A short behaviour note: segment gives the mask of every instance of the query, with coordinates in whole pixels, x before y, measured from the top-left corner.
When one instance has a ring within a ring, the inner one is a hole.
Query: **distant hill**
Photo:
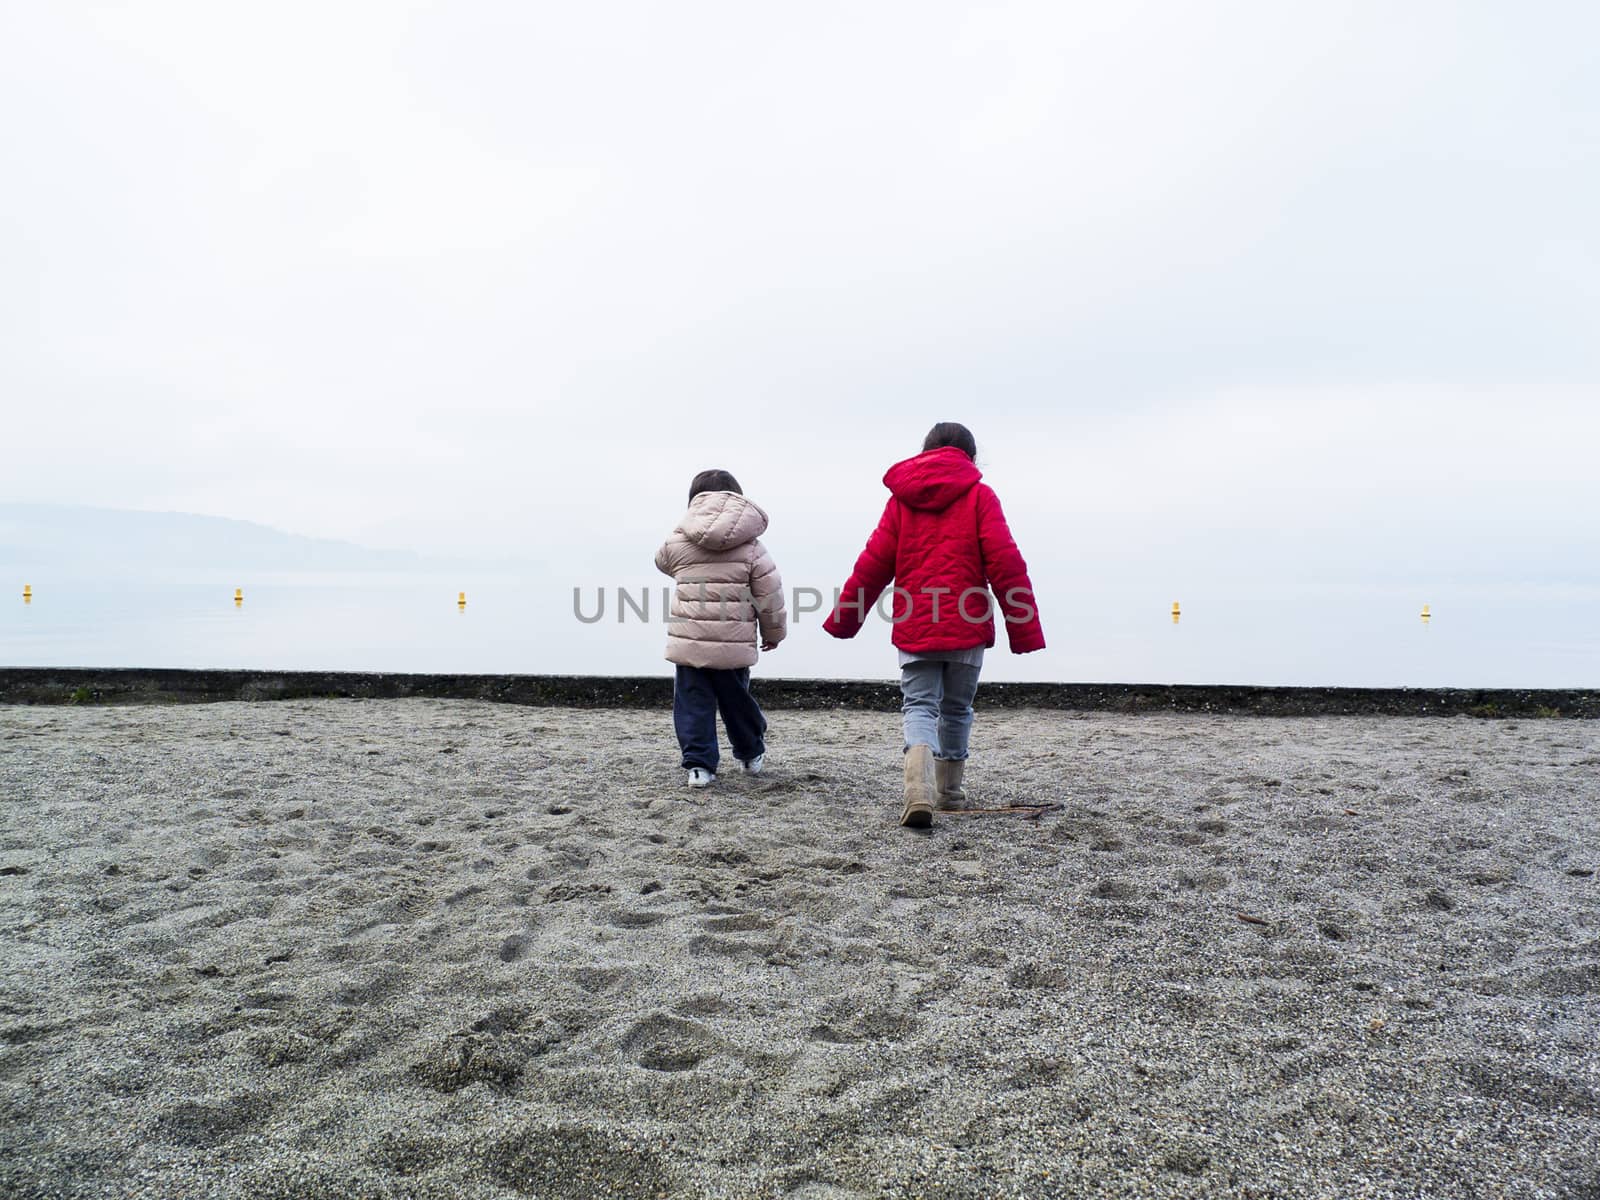
[[[378,550],[336,540],[303,537],[252,522],[203,515],[40,504],[0,503],[0,562],[72,566],[247,567],[258,570],[369,570],[404,569],[425,565],[423,558],[410,551]]]

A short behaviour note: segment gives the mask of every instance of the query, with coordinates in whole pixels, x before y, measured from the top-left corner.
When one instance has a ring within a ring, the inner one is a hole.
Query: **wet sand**
[[[411,699],[101,708],[0,708],[0,1195],[11,1197],[623,1197],[1600,1196],[1600,725],[1589,721],[1094,715],[1036,711],[980,712],[969,786],[984,804],[1060,803],[1046,816],[944,816],[928,835],[897,829],[897,718],[873,713],[774,712],[769,774],[749,780],[735,768],[706,793],[683,789],[666,712],[581,711]]]

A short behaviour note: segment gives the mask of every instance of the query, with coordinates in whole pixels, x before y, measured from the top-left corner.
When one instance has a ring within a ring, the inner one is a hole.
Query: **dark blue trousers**
[[[686,769],[698,767],[715,772],[720,761],[715,717],[719,709],[735,758],[747,761],[765,752],[764,735],[767,725],[763,712],[749,690],[750,672],[748,668],[716,670],[677,665],[674,692],[674,725],[682,753],[682,766]]]

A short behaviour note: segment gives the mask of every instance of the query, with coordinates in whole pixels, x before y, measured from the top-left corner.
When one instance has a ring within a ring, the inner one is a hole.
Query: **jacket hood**
[[[947,508],[968,491],[982,478],[981,472],[962,450],[954,447],[940,447],[895,464],[885,475],[883,481],[896,498],[911,508],[937,512]]]
[[[726,491],[702,492],[692,500],[678,528],[689,540],[711,551],[724,551],[757,539],[768,528],[768,516],[760,506],[740,494]]]

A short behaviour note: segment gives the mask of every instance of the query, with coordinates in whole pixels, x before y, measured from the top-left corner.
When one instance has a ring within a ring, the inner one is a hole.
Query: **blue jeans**
[[[981,668],[956,662],[926,660],[907,663],[902,668],[901,684],[904,737],[906,748],[923,743],[933,747],[936,758],[963,761],[968,755],[968,741],[974,716],[972,705],[978,685]]]
[[[682,765],[685,769],[702,768],[715,773],[719,762],[719,748],[716,727],[716,718],[719,708],[735,757],[746,762],[765,752],[764,735],[767,725],[762,709],[749,691],[750,672],[748,668],[717,670],[677,665],[674,692],[674,725],[682,753]]]

